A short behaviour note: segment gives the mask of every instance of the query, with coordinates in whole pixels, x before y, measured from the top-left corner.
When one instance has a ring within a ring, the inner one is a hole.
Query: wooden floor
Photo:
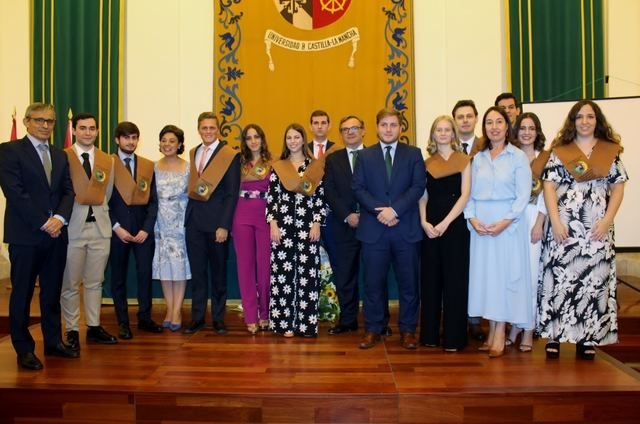
[[[414,352],[400,348],[396,327],[393,336],[371,350],[363,351],[357,348],[360,335],[327,336],[328,324],[323,324],[318,339],[287,339],[267,333],[251,336],[245,332],[239,312],[227,312],[230,334],[223,336],[215,335],[209,328],[191,336],[168,332],[156,335],[134,331],[134,339],[110,346],[86,345],[83,338],[81,357],[77,359],[44,358],[39,325],[30,327],[37,340],[36,354],[44,360],[45,370],[37,372],[18,371],[10,339],[0,338],[0,422],[59,423],[122,422],[133,423],[224,422],[370,422],[461,423],[471,422],[640,423],[640,374],[599,349],[595,362],[576,361],[573,345],[563,345],[560,360],[545,360],[542,341],[536,341],[533,354],[525,354],[511,348],[503,358],[491,359],[471,345],[463,352],[448,355],[437,349],[420,348]],[[631,323],[640,316],[640,295],[629,289],[620,288],[626,300],[621,305]],[[104,326],[115,332],[115,318],[111,307],[103,307]],[[162,306],[157,306],[153,317],[162,320]]]

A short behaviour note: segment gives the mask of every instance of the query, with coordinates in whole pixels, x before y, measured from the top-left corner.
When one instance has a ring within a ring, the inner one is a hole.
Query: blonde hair
[[[427,151],[429,155],[434,155],[437,151],[437,143],[435,137],[435,131],[438,124],[442,121],[447,121],[450,125],[452,129],[452,135],[451,146],[454,151],[459,152],[463,150],[460,143],[458,139],[456,127],[454,120],[450,116],[446,115],[439,115],[433,122],[430,130],[430,134],[427,146]]]

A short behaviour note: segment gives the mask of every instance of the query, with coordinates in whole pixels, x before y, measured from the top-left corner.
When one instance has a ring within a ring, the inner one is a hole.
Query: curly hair
[[[270,161],[272,157],[268,147],[266,136],[263,130],[258,124],[250,123],[244,127],[241,133],[240,147],[241,155],[241,164],[244,165],[250,162],[253,158],[252,153],[248,147],[246,140],[249,130],[254,129],[261,140],[260,155],[261,160],[264,162]]]
[[[594,101],[587,99],[579,101],[572,106],[562,127],[553,141],[551,148],[558,146],[569,144],[575,140],[577,135],[576,124],[577,115],[584,106],[589,105],[594,112],[596,119],[596,124],[594,132],[594,138],[603,140],[617,144],[621,144],[621,138],[613,129],[602,112],[599,106]]]

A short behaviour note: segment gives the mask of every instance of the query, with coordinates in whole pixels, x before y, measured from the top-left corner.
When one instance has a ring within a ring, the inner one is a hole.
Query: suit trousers
[[[380,334],[385,326],[385,310],[388,298],[387,289],[387,275],[392,264],[397,279],[400,307],[398,325],[401,333],[416,331],[419,305],[419,258],[418,249],[419,243],[405,241],[398,230],[389,227],[375,243],[362,243],[362,250],[365,269],[364,306],[365,326],[366,330]]]
[[[262,219],[254,224],[233,222],[233,239],[237,262],[238,281],[242,302],[244,319],[246,324],[256,323],[260,320],[269,320],[270,267],[270,228],[266,223],[262,213]]]
[[[340,315],[339,324],[349,327],[357,327],[358,323],[357,319],[359,306],[359,292],[358,281],[359,277],[361,242],[357,240],[353,229],[340,226],[339,228],[345,232],[340,240],[336,239],[336,258],[332,265],[337,294],[340,307]],[[384,304],[388,303],[385,296]],[[332,224],[338,226],[339,224],[334,223]]]
[[[67,331],[78,331],[80,316],[80,284],[84,286],[84,297],[85,321],[87,326],[99,326],[102,298],[102,289],[106,264],[109,258],[110,246],[110,238],[106,238],[101,235],[96,222],[87,222],[83,226],[80,234],[75,238],[70,238],[67,253],[67,259],[63,279],[61,298],[62,313]]]
[[[62,281],[66,258],[67,240],[65,233],[57,238],[53,239],[43,237],[44,242],[37,246],[32,246],[9,244],[9,252],[11,267],[11,279],[12,289],[9,302],[9,314],[11,338],[14,348],[18,354],[33,352],[35,347],[35,342],[29,331],[30,306],[37,276],[39,278],[40,292],[41,327],[44,339],[45,347],[55,347],[61,340],[61,327],[60,296]]]
[[[111,288],[118,324],[129,324],[127,294],[127,275],[130,252],[133,251],[136,264],[138,310],[137,316],[138,320],[151,319],[152,295],[152,262],[155,249],[154,233],[150,233],[147,238],[142,244],[134,243],[124,243],[114,234],[111,239],[110,261],[111,269]]]
[[[209,278],[208,273],[210,266],[212,279],[211,300],[212,320],[217,321],[223,321],[226,304],[227,292],[227,272],[226,268],[228,256],[228,241],[221,243],[215,242],[215,232],[208,232],[200,231],[193,226],[186,225],[186,239],[187,251],[192,273],[192,321],[205,321],[209,289]]]

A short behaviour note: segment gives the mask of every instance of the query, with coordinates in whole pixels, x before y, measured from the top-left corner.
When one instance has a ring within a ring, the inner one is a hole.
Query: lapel
[[[392,167],[391,182],[393,182],[396,177],[401,170],[401,163],[405,162],[403,161],[405,150],[403,145],[399,140],[396,146],[396,150],[393,159]]]
[[[50,153],[52,165],[51,182],[51,187],[55,186],[57,182],[61,175],[63,164],[64,157],[58,154],[59,152],[52,146],[50,146]]]
[[[204,171],[204,169],[208,168],[209,165],[214,158],[218,152],[223,146],[223,141],[219,140],[218,144],[216,148],[211,155],[209,159],[203,169],[203,173]],[[198,148],[204,147],[203,146],[202,142],[199,147]],[[197,150],[196,153],[197,155]]]
[[[344,173],[344,175],[349,177],[350,178],[351,178],[353,173],[352,172],[350,164],[350,154],[347,150],[346,147],[343,152],[339,152],[338,155],[339,153],[338,160],[339,158],[338,164],[342,169]]]
[[[386,170],[386,165],[384,157],[385,153],[384,147],[379,140],[372,148],[376,149],[376,153],[374,156],[374,169],[382,171],[377,173],[380,177],[384,183],[384,188],[388,189],[390,185],[389,179],[387,179]],[[392,177],[393,175],[393,167],[392,169]]]
[[[133,177],[134,181],[137,181],[137,173],[138,169],[137,160],[137,156],[135,153],[133,156],[133,162],[134,166],[133,173]]]
[[[25,153],[28,159],[27,163],[34,168],[39,175],[41,180],[45,187],[50,187],[48,182],[46,176],[40,155],[38,151],[34,147],[29,139],[25,136],[22,141],[23,142],[22,146]],[[53,174],[52,176],[52,182],[53,180]],[[53,168],[53,162],[52,165]]]

